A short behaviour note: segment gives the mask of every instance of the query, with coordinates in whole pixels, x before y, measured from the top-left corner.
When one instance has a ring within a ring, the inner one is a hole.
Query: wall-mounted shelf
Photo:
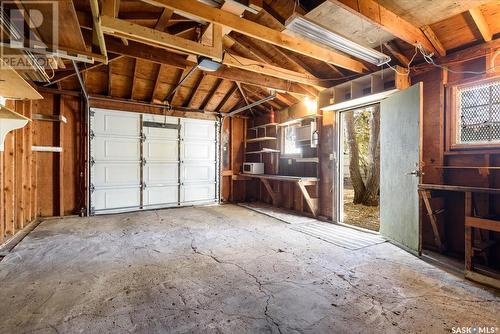
[[[34,113],[36,114],[32,114],[32,119],[35,120],[41,121],[58,122],[67,123],[67,118],[62,115],[50,115],[38,114]]]
[[[280,123],[277,125],[281,127],[286,126],[288,126],[294,124],[300,123],[305,120],[311,119],[315,119],[318,117],[322,117],[322,115],[320,114],[311,114],[313,115],[308,115],[300,118],[292,119],[282,123]]]
[[[256,130],[272,126],[276,126],[279,124],[277,123],[269,123],[265,124],[257,126],[251,127],[250,130]]]
[[[280,151],[279,150],[271,149],[261,149],[263,150],[255,151],[251,151],[244,153],[247,154],[253,154],[270,153],[280,153]]]
[[[317,157],[312,157],[308,158],[296,158],[295,160],[296,162],[311,163],[319,163],[319,158]]]
[[[247,139],[246,142],[249,143],[258,142],[272,140],[277,140],[277,138],[275,137],[257,137],[259,138],[255,138]]]
[[[403,68],[398,67],[398,73],[391,69],[384,69],[379,71],[338,85],[325,91],[326,94],[331,94],[329,104],[320,108],[323,111],[339,111],[364,107],[379,102],[395,92],[409,87],[408,76],[399,73],[405,72]]]

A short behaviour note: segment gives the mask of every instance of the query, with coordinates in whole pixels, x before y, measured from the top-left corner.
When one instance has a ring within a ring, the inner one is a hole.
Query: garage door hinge
[[[94,110],[90,110],[89,114],[91,117],[95,116],[95,111]]]
[[[91,167],[95,165],[95,160],[92,156],[90,159],[90,165]]]
[[[145,142],[146,141],[146,137],[145,133],[142,132],[140,135],[140,138],[141,142]]]
[[[141,163],[144,167],[147,163],[147,160],[144,158],[141,159]]]
[[[90,140],[93,140],[95,138],[95,134],[93,130],[90,130],[89,135]]]
[[[90,191],[92,194],[95,190],[95,188],[94,184],[91,184],[90,187]]]

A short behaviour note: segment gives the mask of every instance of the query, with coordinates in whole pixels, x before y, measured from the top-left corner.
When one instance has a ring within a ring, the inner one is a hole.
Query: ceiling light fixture
[[[390,57],[373,49],[363,46],[348,39],[298,14],[295,14],[287,20],[286,25],[287,29],[301,36],[314,41],[318,43],[335,49],[378,66],[385,64],[391,61]]]

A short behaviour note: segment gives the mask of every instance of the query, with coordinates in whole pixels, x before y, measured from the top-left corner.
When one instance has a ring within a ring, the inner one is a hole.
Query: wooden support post
[[[14,225],[15,221],[15,211],[14,188],[14,172],[15,168],[14,163],[14,148],[15,144],[14,139],[14,134],[11,132],[6,135],[4,146],[5,149],[4,154],[4,188],[5,218],[5,233],[8,235],[13,235],[15,231]]]
[[[32,219],[36,219],[38,216],[38,214],[37,207],[38,209],[37,196],[37,152],[32,151],[31,158],[31,167],[32,169],[30,183],[31,181],[31,199],[30,197],[31,205],[31,213]],[[35,122],[31,124],[32,130],[31,129],[32,142],[32,146],[37,136],[37,126]],[[38,106],[38,102],[31,102],[31,106],[33,111],[33,108]]]
[[[59,147],[62,147],[63,149],[58,155],[59,168],[59,215],[64,216],[64,139],[63,141],[64,135],[64,123],[59,121]],[[64,97],[59,95],[59,115],[64,117]]]
[[[473,257],[472,250],[472,238],[473,236],[472,227],[465,224],[465,272],[473,270],[472,255]],[[467,220],[467,217],[472,217],[473,215],[472,192],[465,192],[465,200],[464,204],[465,210],[465,220]]]
[[[15,228],[19,230],[23,229],[24,225],[24,198],[23,193],[24,185],[26,181],[24,175],[25,163],[24,136],[24,129],[19,129],[14,131],[15,143],[15,149],[14,153],[15,161],[15,177],[14,182],[15,190],[14,199],[16,204],[15,207],[16,212],[15,217]],[[23,102],[19,101],[16,101],[16,110],[19,114],[23,114]]]
[[[24,162],[25,168],[25,173],[23,179],[24,197],[23,195],[24,209],[24,216],[25,224],[30,223],[34,218],[32,214],[31,201],[31,196],[32,186],[31,182],[32,166],[31,162],[32,150],[32,121],[30,121],[23,129],[25,133],[24,138],[24,144],[25,158]],[[32,118],[32,102],[28,101],[24,103],[24,115],[30,119]]]

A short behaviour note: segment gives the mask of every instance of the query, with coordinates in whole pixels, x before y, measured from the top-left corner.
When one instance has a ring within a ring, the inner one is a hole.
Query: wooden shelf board
[[[248,154],[252,154],[269,153],[280,153],[280,151],[279,150],[269,149],[267,149],[263,150],[265,149],[257,151],[250,151],[245,153]]]
[[[269,123],[265,124],[257,126],[251,127],[250,130],[256,130],[261,128],[265,128],[271,126],[276,126],[279,124],[277,123]]]
[[[255,138],[247,139],[246,142],[248,143],[264,141],[271,140],[275,140],[278,138],[274,137],[257,137],[259,138]]]
[[[311,158],[296,158],[295,161],[298,162],[308,162],[317,163],[319,162],[319,158],[317,157],[313,157]]]

